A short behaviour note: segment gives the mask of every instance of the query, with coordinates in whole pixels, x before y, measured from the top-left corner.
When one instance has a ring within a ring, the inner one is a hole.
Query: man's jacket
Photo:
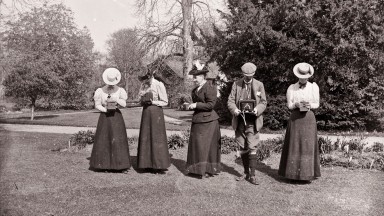
[[[255,121],[255,126],[256,124],[255,130],[259,132],[263,125],[263,118],[262,114],[266,108],[267,103],[265,93],[264,87],[263,83],[253,78],[252,79],[252,87],[253,95],[255,96],[256,100],[257,117]],[[237,129],[238,121],[238,116],[235,116],[235,111],[238,107],[239,102],[242,92],[242,87],[244,83],[244,78],[241,78],[233,84],[231,92],[228,98],[228,108],[232,115],[232,126],[235,131]]]

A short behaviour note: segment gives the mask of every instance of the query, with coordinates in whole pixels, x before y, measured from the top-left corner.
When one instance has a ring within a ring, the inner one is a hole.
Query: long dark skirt
[[[216,174],[220,172],[221,168],[220,162],[221,160],[221,138],[219,125],[217,120],[213,121],[204,123],[192,123],[187,156],[186,172],[189,173],[201,175],[205,175],[205,173],[212,174]]]
[[[165,125],[163,110],[161,107],[156,106],[152,105],[153,106],[144,106],[143,109],[140,128],[139,141],[138,147],[137,160],[138,168],[167,169],[170,165],[170,157],[168,149],[167,139]]]
[[[301,112],[296,108],[291,114],[285,136],[284,144],[282,152],[278,174],[288,179],[301,180],[311,180],[321,176],[320,171],[319,149],[317,139],[317,129],[315,116],[312,111],[305,112]]]
[[[94,169],[119,170],[127,169],[131,167],[130,158],[127,135],[124,121],[121,112],[117,109],[115,112],[101,113],[100,114],[95,135],[95,138],[90,161],[90,167]]]

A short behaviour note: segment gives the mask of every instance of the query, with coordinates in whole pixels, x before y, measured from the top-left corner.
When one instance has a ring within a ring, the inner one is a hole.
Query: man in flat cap
[[[233,116],[232,121],[232,126],[235,131],[235,139],[240,148],[240,154],[244,168],[244,174],[235,180],[239,181],[244,179],[256,185],[259,184],[255,176],[256,162],[257,164],[256,148],[259,142],[259,132],[263,125],[263,118],[262,114],[266,108],[267,102],[263,83],[253,78],[254,75],[257,68],[253,63],[245,63],[241,68],[244,77],[233,83],[231,92],[228,98],[228,108]]]

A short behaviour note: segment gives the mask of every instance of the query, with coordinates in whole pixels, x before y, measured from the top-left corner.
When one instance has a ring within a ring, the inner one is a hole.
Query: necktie
[[[303,83],[300,83],[299,81],[299,88],[302,89],[306,87],[307,82]]]

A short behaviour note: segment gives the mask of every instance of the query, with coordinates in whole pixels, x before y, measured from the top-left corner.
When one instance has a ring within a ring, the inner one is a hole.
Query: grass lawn
[[[88,127],[96,127],[99,115],[99,112],[95,110],[85,111],[73,111],[61,110],[59,111],[38,111],[33,121],[30,120],[30,113],[14,113],[10,114],[4,113],[0,113],[0,123],[9,123],[26,124],[49,125],[69,126]],[[127,108],[121,109],[125,122],[126,128],[140,128],[141,114],[141,107],[137,107],[133,108]],[[189,118],[188,113],[192,112],[186,112],[184,117],[184,113],[177,116],[183,116],[185,121],[180,125],[170,123],[166,122],[166,128],[169,130],[182,130],[190,128],[190,124],[191,114]],[[174,117],[174,113],[181,112],[169,109],[164,109],[164,113],[171,113]]]
[[[135,165],[137,144],[130,146],[132,162],[134,166],[127,175],[118,173],[99,173],[88,170],[90,150],[88,149],[77,152],[66,152],[52,151],[66,146],[70,135],[20,132],[11,132],[0,129],[0,215],[357,215],[381,215],[384,210],[384,172],[369,170],[351,170],[339,167],[329,168],[322,168],[322,177],[310,184],[300,184],[284,181],[276,175],[280,155],[274,155],[259,165],[257,173],[262,185],[255,186],[247,182],[237,182],[233,179],[242,172],[241,166],[233,161],[234,154],[222,155],[223,171],[218,176],[206,179],[198,179],[183,175],[187,151],[187,147],[172,151],[172,165],[166,175],[156,175],[148,173],[141,173],[135,170]]]

